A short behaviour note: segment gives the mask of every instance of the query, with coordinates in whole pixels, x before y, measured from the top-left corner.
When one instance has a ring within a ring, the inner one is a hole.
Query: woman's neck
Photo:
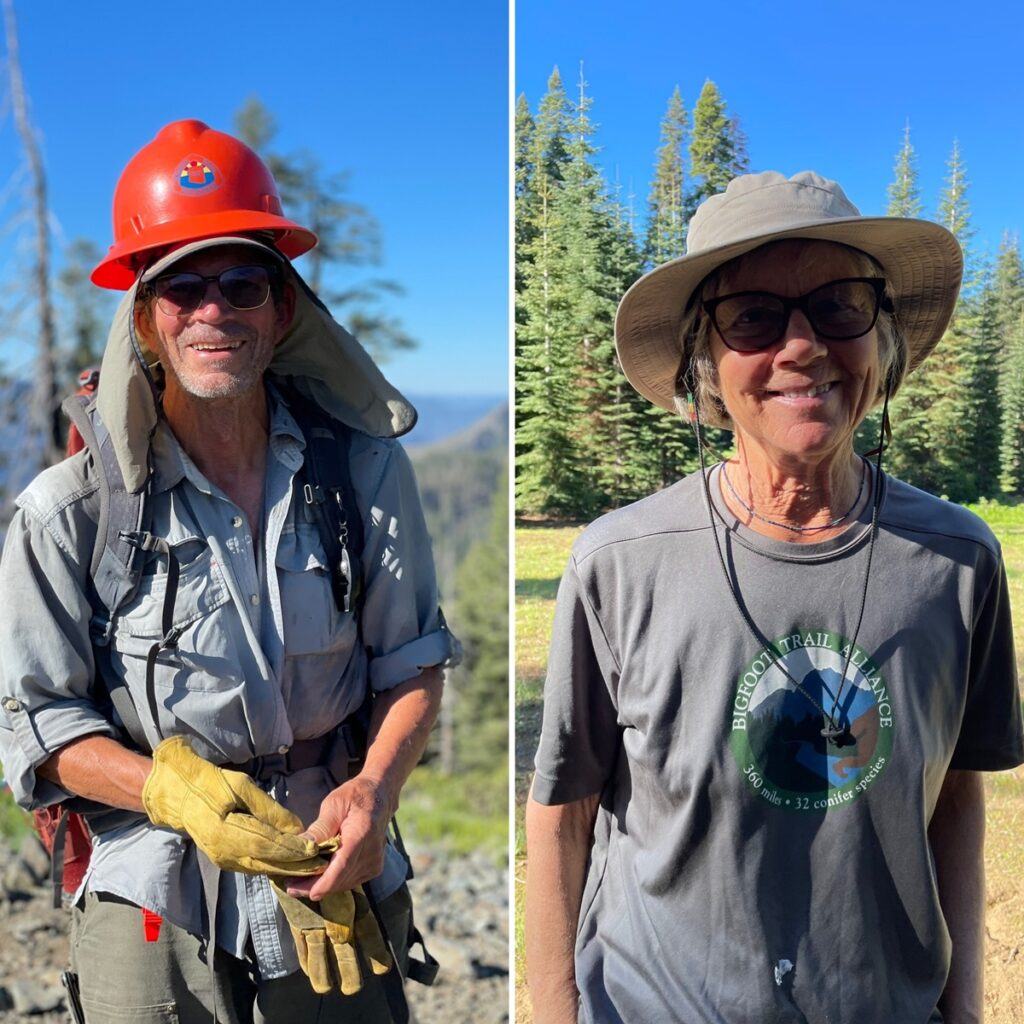
[[[867,468],[859,457],[850,449],[816,461],[771,458],[758,448],[738,438],[737,455],[722,466],[722,473],[727,475],[720,488],[723,500],[739,521],[754,531],[772,538],[797,543],[808,543],[827,539],[843,532],[862,511],[870,492],[866,478]]]

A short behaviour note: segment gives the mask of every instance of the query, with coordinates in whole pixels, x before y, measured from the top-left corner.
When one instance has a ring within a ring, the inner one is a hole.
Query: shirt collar
[[[293,472],[302,465],[305,442],[301,431],[284,398],[276,386],[269,380],[265,380],[268,402],[269,426],[269,452]],[[174,487],[184,478],[198,472],[164,419],[161,415],[152,440],[153,473],[151,493],[161,493]]]

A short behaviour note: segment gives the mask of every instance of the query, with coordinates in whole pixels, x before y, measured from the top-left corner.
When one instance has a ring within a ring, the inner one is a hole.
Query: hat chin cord
[[[875,456],[875,472],[869,542],[859,607],[854,633],[849,642],[840,682],[829,710],[789,672],[775,648],[758,627],[740,597],[727,566],[717,528],[716,517],[721,519],[714,506],[710,493],[709,472],[706,466],[699,405],[695,398],[695,388],[684,345],[684,352],[676,379],[676,408],[685,400],[696,442],[706,508],[720,566],[728,589],[738,613],[751,634],[769,656],[772,662],[810,703],[822,714],[823,724],[820,734],[828,742],[839,748],[856,745],[848,720],[844,722],[840,703],[846,686],[848,671],[863,620],[874,549],[878,531],[878,518],[884,481],[881,457],[891,441],[892,434],[888,411],[892,385],[891,379],[886,379],[879,444],[864,456]]]

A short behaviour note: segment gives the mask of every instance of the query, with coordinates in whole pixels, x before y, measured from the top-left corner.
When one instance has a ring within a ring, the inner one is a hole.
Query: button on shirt
[[[351,614],[339,612],[331,593],[328,566],[315,522],[293,481],[305,458],[302,433],[283,399],[268,386],[270,419],[262,527],[255,539],[237,505],[203,476],[162,421],[153,439],[154,475],[148,506],[151,533],[167,539],[182,567],[173,618],[181,634],[176,649],[161,653],[154,673],[159,723],[154,723],[145,696],[146,655],[161,634],[166,561],[155,553],[145,565],[137,592],[115,618],[109,670],[127,684],[151,746],[172,735],[187,735],[199,755],[224,765],[287,752],[295,742],[322,736],[360,707],[367,688],[383,692],[451,658],[454,642],[439,611],[430,545],[409,460],[398,443],[352,432],[350,469],[365,533],[361,635]],[[93,700],[90,685],[94,671],[87,578],[96,530],[96,480],[84,453],[43,472],[18,499],[0,566],[0,749],[6,781],[23,807],[43,807],[70,795],[34,772],[38,765],[77,737],[115,731]],[[84,887],[115,894],[154,911],[193,933],[201,935],[203,898],[195,848],[187,837],[141,820],[97,835]],[[299,969],[294,946],[265,877],[223,873],[218,906],[217,943],[239,958],[251,937],[261,975],[276,978]],[[323,766],[273,775],[261,783],[307,824],[316,817],[321,799],[339,783]],[[383,874],[370,884],[379,899],[393,892],[405,878],[405,864],[389,844]]]

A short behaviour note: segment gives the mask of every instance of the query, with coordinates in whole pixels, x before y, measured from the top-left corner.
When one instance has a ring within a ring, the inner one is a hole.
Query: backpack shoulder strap
[[[144,515],[145,491],[128,492],[109,433],[102,422],[94,403],[81,396],[71,395],[63,404],[63,409],[78,430],[91,455],[98,480],[99,514],[96,539],[92,556],[90,574],[107,619],[112,619],[118,608],[131,596],[138,584],[141,568],[139,546],[131,541],[132,535],[141,529]]]
[[[61,406],[79,432],[90,454],[97,477],[99,505],[96,536],[91,560],[90,577],[92,588],[90,593],[93,615],[90,627],[96,661],[96,685],[99,693],[108,697],[131,739],[144,750],[149,745],[133,702],[125,685],[111,685],[114,676],[109,669],[109,642],[116,613],[137,589],[142,570],[142,553],[137,537],[143,526],[146,510],[145,491],[128,492],[109,433],[104,426],[93,401],[86,396],[72,395]]]
[[[300,494],[313,513],[330,569],[335,600],[340,610],[351,611],[359,618],[363,599],[362,559],[364,536],[362,516],[357,504],[350,467],[351,428],[330,416],[302,396],[289,391],[289,404],[306,441],[306,457],[297,481],[302,483]]]

